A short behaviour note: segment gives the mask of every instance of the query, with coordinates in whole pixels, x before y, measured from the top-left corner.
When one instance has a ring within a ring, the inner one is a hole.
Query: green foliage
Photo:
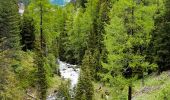
[[[169,33],[169,26],[170,28],[169,20],[170,22],[169,18],[170,6],[170,2],[167,0],[165,0],[164,5],[161,5],[162,3],[163,2],[159,2],[157,14],[155,24],[156,27],[154,32],[153,35],[154,36],[153,39],[154,55],[155,56],[156,56],[154,60],[158,63],[159,69],[159,71],[163,71],[164,70],[169,69],[169,60],[170,62],[169,53],[170,55],[169,48],[169,38],[170,40]],[[164,8],[162,11],[160,7]]]
[[[92,66],[91,65],[91,53],[88,51],[86,51],[83,61],[83,63],[81,67],[81,70],[78,84],[76,90],[75,100],[93,100],[94,89],[93,86],[91,72],[92,74],[92,70],[90,70]]]
[[[22,43],[24,45],[23,50],[30,50],[34,49],[34,48],[35,44],[34,46],[35,38],[35,32],[34,34],[35,30],[35,26],[34,19],[32,17],[25,13],[23,19],[23,24],[21,28]]]
[[[18,9],[17,1],[15,0],[8,0],[4,1],[0,1],[0,36],[1,40],[2,38],[6,40],[5,44],[4,45],[3,49],[7,49],[11,48],[15,49],[19,49],[20,39],[20,30],[19,26],[20,24],[20,20],[19,16]]]
[[[28,7],[28,15],[33,17],[33,19],[35,23],[35,30],[36,48],[41,52],[37,52],[36,63],[38,67],[37,75],[39,87],[39,95],[40,99],[46,99],[47,94],[47,90],[48,88],[51,84],[52,80],[51,80],[54,75],[55,70],[56,72],[55,58],[53,53],[58,53],[56,49],[56,51],[52,51],[57,47],[52,47],[57,45],[56,40],[55,40],[58,35],[57,31],[55,29],[55,25],[58,25],[54,23],[54,22],[58,16],[58,15],[55,14],[56,10],[59,11],[58,8],[53,7],[49,2],[48,0],[32,0],[29,6]],[[44,50],[40,50],[40,46],[41,43],[43,43],[43,48],[41,48]],[[42,17],[42,26],[40,25],[41,19]],[[54,55],[58,56],[57,54]],[[42,14],[42,16],[39,15]],[[42,6],[42,11],[41,9]],[[42,52],[43,51],[43,54]]]
[[[127,94],[128,86],[131,85],[135,89],[132,91],[136,91],[136,79],[144,76],[148,71],[157,69],[157,64],[159,67],[159,71],[165,70],[169,69],[170,55],[169,49],[170,6],[170,0],[76,0],[76,5],[70,3],[63,7],[58,7],[60,6],[50,4],[48,0],[30,0],[30,3],[24,0],[18,0],[28,4],[23,17],[23,21],[20,21],[20,17],[18,11],[17,0],[1,0],[0,3],[0,77],[0,99],[15,100],[21,100],[26,98],[25,90],[33,87],[36,88],[38,87],[40,99],[45,100],[47,95],[47,89],[54,86],[55,73],[58,73],[58,69],[56,63],[57,56],[60,60],[75,64],[81,65],[81,71],[76,91],[75,100],[94,100],[94,91],[93,82],[94,78],[100,82],[104,82],[112,93],[113,97],[110,99],[127,99]],[[70,88],[69,83],[62,83],[59,87],[60,96],[68,100],[72,99],[69,93]],[[161,88],[161,94],[154,98],[158,99],[169,99],[169,83],[163,88]],[[127,68],[132,68],[132,74],[130,78],[125,78],[123,72],[125,72]],[[149,86],[157,84],[158,85],[163,84],[166,79],[162,78],[159,82],[155,83],[155,81],[145,84]],[[21,34],[23,49],[26,52],[20,51],[20,36]],[[43,50],[40,50],[40,45],[42,39],[44,46]],[[41,19],[40,13],[42,13],[42,26],[40,25]],[[28,51],[27,49],[31,50],[33,51]]]
[[[1,79],[0,86],[0,90],[1,88],[0,94],[0,98],[3,100],[3,99],[14,100],[20,100],[24,98],[26,94],[24,93],[26,92],[25,90],[36,85],[36,79],[37,81],[36,75],[37,69],[35,66],[33,57],[33,53],[29,52],[27,53],[22,51],[8,50],[4,50],[6,51],[1,51],[0,56],[0,68],[1,66],[0,75],[0,81]]]
[[[108,59],[107,63],[103,63],[103,68],[107,70],[107,75],[103,74],[102,77],[104,77],[105,82],[107,80],[111,81],[113,76],[120,75],[125,68],[130,67],[132,68],[134,75],[142,73],[148,69],[149,68],[153,69],[157,66],[153,63],[150,63],[150,62],[146,60],[146,49],[149,45],[151,37],[151,32],[153,31],[154,27],[154,22],[153,17],[155,13],[156,8],[154,4],[152,3],[146,5],[145,6],[143,2],[137,3],[134,1],[122,0],[118,0],[113,6],[113,7],[110,18],[111,18],[110,25],[109,23],[105,29],[106,31],[105,39],[104,40],[108,54]]]
[[[23,64],[24,63],[19,64],[22,59],[20,59],[21,55],[18,55],[23,52],[20,51],[20,17],[19,17],[17,1],[15,0],[7,0],[5,1],[0,1],[0,99],[5,100],[20,100],[24,98],[24,88],[23,90],[24,85],[22,84],[23,82],[23,77],[21,77],[20,76],[23,70],[16,70],[15,67],[21,67],[20,65],[22,65],[25,67]],[[30,76],[27,74],[25,74],[25,76]],[[30,73],[30,70],[28,70],[28,73]],[[21,80],[19,79],[21,78]],[[25,83],[26,85],[26,82]]]
[[[59,10],[51,5],[48,0],[31,0],[31,2],[28,7],[27,12],[30,15],[28,16],[32,16],[35,23],[35,32],[36,42],[38,43],[41,41],[39,40],[40,34],[40,24],[39,26],[40,22],[40,4],[42,4],[42,11],[43,13],[42,18],[43,26],[42,24],[43,34],[43,38],[45,39],[46,49],[51,52],[52,44],[53,46],[54,41],[59,34],[55,31],[55,27],[56,23],[53,23],[57,20],[59,20],[57,15]]]
[[[52,83],[52,77],[53,79],[55,72],[56,74],[58,69],[56,63],[56,59],[54,55],[53,54],[49,54],[45,59],[44,57],[45,61],[44,59],[44,65],[46,77],[48,87],[50,87]]]
[[[4,51],[0,53],[0,79],[1,80],[0,83],[0,99],[5,100],[3,99],[14,100],[22,99],[24,95],[22,92],[24,91],[20,89],[19,86],[20,85],[18,79],[17,81],[16,75],[12,67],[11,66],[16,63],[13,60],[15,59],[10,57],[11,53],[15,53],[14,52],[8,51]]]
[[[63,82],[60,84],[58,92],[59,98],[63,98],[64,96],[64,100],[71,100],[70,91],[69,92],[70,88],[70,82],[68,80],[67,82]]]
[[[169,100],[169,95],[170,91],[169,84],[170,79],[169,75],[169,71],[167,71],[160,74],[161,75],[157,75],[155,76],[156,75],[147,76],[145,79],[145,86],[143,87],[141,87],[141,83],[140,82],[141,80],[134,81],[135,84],[133,90],[134,88],[133,92],[134,90],[134,99],[137,100],[147,100],[145,99],[154,100]]]
[[[46,67],[48,66],[45,66],[45,58],[40,55],[37,55],[36,59],[36,63],[38,68],[37,75],[37,81],[39,88],[39,98],[43,100],[45,100],[47,96],[47,92],[48,84],[46,73],[47,72]]]
[[[76,4],[78,7],[82,7],[85,8],[86,6],[86,4],[88,0],[76,0]]]
[[[19,51],[18,53],[17,51],[16,57],[17,55],[17,60],[13,59],[15,60],[11,60],[15,63],[12,65],[11,66],[13,69],[20,83],[20,87],[24,88],[22,89],[26,89],[28,88],[36,85],[36,81],[37,79],[36,75],[37,71],[37,68],[34,62],[35,62],[33,57],[34,53],[30,52],[25,52]]]

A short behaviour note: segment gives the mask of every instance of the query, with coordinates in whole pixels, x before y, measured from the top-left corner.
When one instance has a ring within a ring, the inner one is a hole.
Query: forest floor
[[[157,76],[156,72],[149,76],[145,76],[144,81],[144,85],[142,85],[142,81],[141,79],[134,82],[133,83],[133,88],[132,100],[170,100],[170,71],[166,71]],[[122,92],[122,96],[121,99],[115,98],[116,97],[114,92],[117,90],[112,87],[107,86],[103,86],[100,90],[101,84],[102,83],[95,83],[94,81],[95,98],[93,99],[98,100],[126,100],[127,96],[127,89],[124,89],[126,90]],[[53,81],[52,83],[56,85],[52,85],[48,92],[51,93],[57,89],[59,85],[62,81],[60,77],[56,76]],[[109,96],[108,99],[106,99],[107,97],[105,94],[106,91],[110,92],[110,95],[107,96]]]
[[[170,100],[170,71],[166,71],[157,76],[156,72],[149,76],[145,76],[144,81],[144,85],[142,85],[142,80],[140,79],[134,82],[133,81],[132,94],[132,100]],[[99,91],[98,89],[100,86],[100,84],[99,83],[95,83],[95,87],[94,85],[95,91],[95,100],[122,100],[127,100],[127,88],[122,92],[121,92],[122,94],[118,97],[120,98],[114,98],[117,97],[114,92],[117,91],[117,90],[111,87],[107,87],[107,86],[101,88],[103,89]],[[106,99],[105,92],[107,89],[110,92],[109,99]],[[104,95],[103,99],[102,98],[102,97],[103,93]]]
[[[133,96],[133,100],[170,100],[170,95],[169,97],[170,93],[170,71],[166,71],[164,72],[159,75],[153,74],[152,76],[146,77],[145,76],[145,81],[144,81],[145,83],[143,87],[141,84],[141,80],[137,81],[134,86],[133,88],[134,88]]]

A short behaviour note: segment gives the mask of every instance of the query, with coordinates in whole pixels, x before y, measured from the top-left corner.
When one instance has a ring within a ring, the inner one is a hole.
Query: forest
[[[170,100],[170,0],[0,0],[0,100]]]

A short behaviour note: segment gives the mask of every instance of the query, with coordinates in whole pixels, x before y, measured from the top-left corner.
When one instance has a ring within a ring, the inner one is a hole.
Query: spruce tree
[[[16,64],[17,53],[20,49],[20,17],[18,11],[18,4],[17,0],[0,0],[0,99],[3,100],[10,100],[14,99],[14,100],[18,99],[22,99],[22,95],[20,94],[20,90],[18,86],[19,84],[19,80],[17,80],[16,74],[13,70],[13,66],[16,66],[13,64]]]
[[[84,15],[82,19],[82,24],[85,24],[83,25],[79,25],[82,26],[81,30],[78,32],[85,34],[83,35],[85,39],[84,39],[86,43],[86,44],[82,46],[84,46],[88,47],[92,54],[94,58],[94,63],[93,68],[95,71],[95,79],[99,79],[99,78],[97,74],[100,70],[101,72],[101,61],[102,61],[104,57],[102,56],[105,54],[104,49],[103,37],[105,33],[104,28],[105,24],[109,22],[109,19],[108,14],[110,10],[110,0],[89,0],[86,4],[86,9],[84,13]]]
[[[24,51],[28,50],[32,50],[34,48],[35,36],[35,26],[34,19],[30,16],[27,14],[28,15],[25,14],[23,19],[23,23],[21,29],[22,43],[24,47],[23,46],[23,50],[26,50]]]
[[[164,5],[164,10],[160,10],[162,9],[158,8],[158,14],[155,21],[156,28],[153,34],[154,38],[153,36],[153,40],[154,50],[155,60],[159,67],[159,72],[163,71],[164,70],[170,69],[170,50],[169,52],[170,48],[170,41],[169,43],[170,35],[170,29],[169,31],[170,25],[170,2],[169,0],[165,0]]]
[[[20,19],[19,15],[18,10],[17,0],[1,0],[0,3],[0,38],[7,41],[5,42],[4,46],[4,49],[18,49],[20,45],[20,29],[19,27],[20,23]]]
[[[67,58],[70,58],[67,56],[70,56],[66,54],[69,54],[66,52],[70,50],[67,49],[68,45],[68,40],[69,42],[68,38],[68,34],[66,30],[66,16],[65,12],[60,12],[62,13],[61,17],[62,15],[62,19],[60,23],[62,23],[60,25],[61,27],[58,39],[58,49],[59,57],[61,61],[65,61],[69,62]]]
[[[93,100],[94,88],[93,89],[92,77],[91,72],[92,74],[92,70],[90,70],[92,66],[91,64],[92,62],[91,57],[92,59],[92,56],[90,52],[91,51],[86,51],[86,53],[85,53],[81,68],[81,72],[80,73],[79,79],[76,90],[75,100]]]

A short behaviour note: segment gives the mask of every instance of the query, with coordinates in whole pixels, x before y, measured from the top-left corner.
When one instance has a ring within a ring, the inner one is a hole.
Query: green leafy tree
[[[65,100],[71,100],[70,91],[69,92],[70,88],[70,82],[68,81],[64,82],[62,82],[59,87],[59,92],[58,90],[59,94],[58,92],[59,98],[61,98],[62,100],[63,96]]]
[[[111,19],[110,24],[107,25],[105,29],[106,33],[104,40],[106,48],[108,52],[107,58],[107,62],[103,62],[102,64],[105,71],[101,76],[102,78],[103,76],[103,80],[112,84],[114,77],[119,76],[117,75],[122,75],[123,71],[128,73],[123,76],[127,77],[140,76],[150,68],[153,69],[157,66],[152,62],[151,64],[146,58],[146,48],[148,48],[151,40],[152,35],[151,34],[154,28],[154,22],[153,17],[155,13],[156,9],[154,2],[127,0],[119,0],[114,3],[113,6],[111,13],[110,18]],[[131,91],[132,81],[129,81],[129,100],[131,99]]]
[[[49,84],[47,80],[48,79],[48,75],[47,70],[48,64],[46,64],[46,60],[45,60],[48,54],[47,51],[47,49],[51,42],[48,41],[50,40],[46,37],[48,36],[49,28],[45,28],[47,27],[46,23],[47,24],[44,20],[46,18],[45,13],[49,13],[47,11],[47,9],[51,8],[49,6],[49,1],[45,0],[37,0],[39,1],[32,0],[29,6],[28,7],[28,14],[29,12],[30,16],[33,16],[35,23],[36,28],[35,33],[38,33],[34,36],[36,36],[37,43],[37,47],[36,47],[38,51],[36,52],[37,54],[35,60],[36,58],[36,63],[38,67],[37,76],[38,78],[37,83],[38,81],[39,98],[43,100],[45,100],[47,95],[47,91],[48,85]]]

